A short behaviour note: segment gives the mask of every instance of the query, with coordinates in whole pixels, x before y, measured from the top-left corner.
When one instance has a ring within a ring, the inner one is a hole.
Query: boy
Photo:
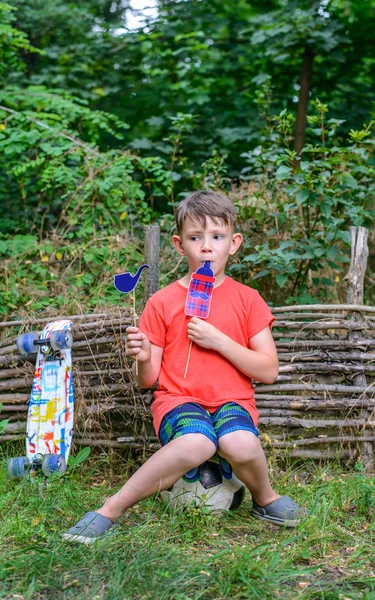
[[[69,540],[90,543],[102,536],[126,510],[138,502],[173,485],[179,478],[210,458],[217,452],[225,475],[231,467],[236,475],[248,488],[253,498],[252,515],[278,525],[294,527],[305,512],[287,496],[281,497],[271,488],[265,456],[260,443],[256,427],[257,419],[252,378],[265,383],[273,383],[278,375],[278,358],[270,327],[274,320],[270,309],[255,290],[236,282],[224,273],[229,255],[234,255],[242,243],[242,235],[235,232],[236,208],[224,195],[210,191],[200,191],[191,194],[178,205],[176,216],[177,232],[171,239],[178,254],[187,258],[189,271],[184,277],[154,294],[146,304],[138,327],[127,327],[126,354],[138,360],[137,382],[140,388],[149,388],[159,381],[152,408],[155,429],[163,447],[145,462],[118,492],[107,500],[97,511],[88,513],[62,537]],[[191,274],[206,261],[210,261],[216,279],[208,319],[185,316],[184,310]],[[190,342],[193,342],[187,374],[184,378]]]

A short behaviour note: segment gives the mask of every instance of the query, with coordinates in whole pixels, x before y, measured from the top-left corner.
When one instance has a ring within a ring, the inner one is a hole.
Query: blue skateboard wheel
[[[29,466],[29,459],[26,457],[15,457],[17,458],[12,458],[8,460],[7,465],[7,470],[9,478],[14,478],[21,479],[26,476],[25,468]]]
[[[43,459],[42,468],[43,473],[47,477],[51,476],[53,473],[58,472],[62,474],[66,473],[66,468],[67,468],[65,459],[62,455],[56,454],[46,454]]]
[[[70,349],[73,344],[73,338],[72,334],[70,330],[61,330],[57,331],[53,331],[50,336],[50,342],[51,346],[54,351],[61,350]]]
[[[28,334],[23,334],[17,337],[16,343],[17,347],[19,353],[23,355],[35,353],[37,352],[37,348],[34,342],[39,339],[37,333],[26,333]]]

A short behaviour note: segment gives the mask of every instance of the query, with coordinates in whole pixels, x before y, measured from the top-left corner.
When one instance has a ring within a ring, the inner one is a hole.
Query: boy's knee
[[[189,461],[198,461],[197,465],[211,458],[216,453],[216,446],[214,442],[209,439],[206,435],[199,433],[193,433],[182,436],[184,443],[184,448],[181,449],[185,458]]]
[[[237,464],[246,463],[258,457],[262,449],[260,441],[252,432],[239,430],[222,436],[219,440],[219,448],[218,453],[227,460],[230,464],[235,463]]]
[[[204,461],[209,459],[215,454],[216,450],[216,446],[213,441],[212,441],[206,436],[202,434],[195,434],[197,439],[194,441],[194,446],[199,455],[204,457],[202,460]]]

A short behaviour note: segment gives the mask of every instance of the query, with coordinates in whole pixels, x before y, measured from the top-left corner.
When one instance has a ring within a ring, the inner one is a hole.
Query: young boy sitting
[[[141,466],[119,491],[107,500],[101,508],[87,514],[62,537],[69,540],[90,543],[108,531],[122,514],[136,503],[162,490],[168,489],[181,477],[217,453],[227,473],[229,463],[235,474],[247,487],[253,498],[252,516],[281,526],[294,527],[304,515],[304,510],[287,496],[280,497],[270,485],[266,460],[256,429],[257,417],[252,379],[265,383],[273,383],[278,375],[278,357],[271,331],[274,317],[259,293],[224,274],[229,255],[234,255],[242,243],[242,235],[235,231],[236,212],[234,206],[224,195],[210,191],[200,191],[191,194],[178,205],[176,216],[177,234],[173,236],[173,244],[179,255],[187,258],[189,271],[184,277],[154,294],[148,301],[138,327],[127,327],[126,354],[138,360],[138,373],[136,380],[140,388],[150,388],[159,380],[152,407],[155,429],[162,447]],[[191,275],[206,261],[210,262],[216,279],[208,319],[187,316],[184,311]],[[185,372],[190,343],[193,342],[187,372]]]

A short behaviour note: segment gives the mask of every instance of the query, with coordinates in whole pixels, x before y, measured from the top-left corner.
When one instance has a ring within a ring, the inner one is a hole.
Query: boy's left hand
[[[223,340],[224,334],[211,324],[197,317],[192,317],[188,324],[188,338],[198,345],[204,348],[216,350],[219,350]]]

